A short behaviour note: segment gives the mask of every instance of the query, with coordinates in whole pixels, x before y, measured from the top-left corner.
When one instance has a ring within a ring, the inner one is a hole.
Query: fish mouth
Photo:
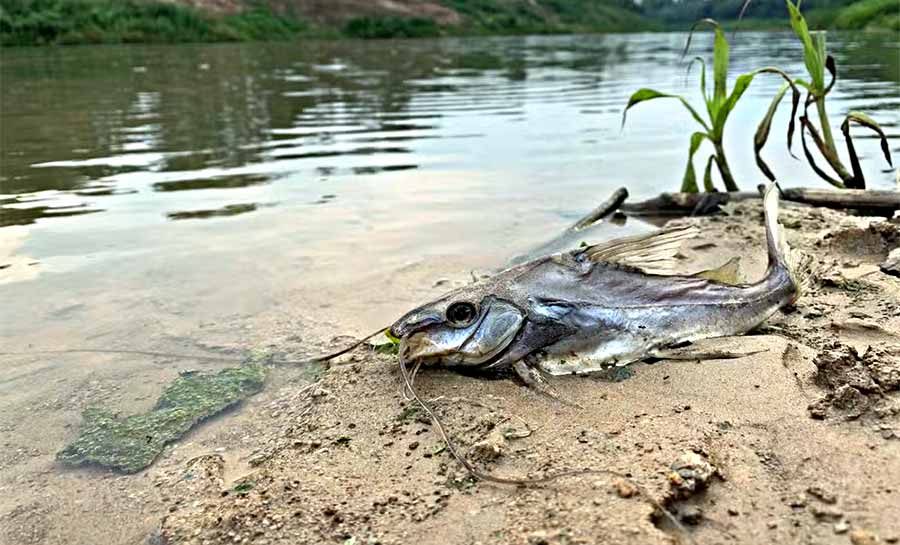
[[[442,350],[434,343],[429,338],[423,331],[418,331],[409,334],[401,338],[400,342],[399,351],[407,361],[422,361],[430,359],[438,359],[442,356],[451,353],[447,350]]]
[[[515,328],[509,330],[499,337],[493,347],[488,350],[476,350],[472,345],[478,342],[474,331],[467,335],[465,339],[451,344],[440,342],[442,337],[429,335],[427,328],[409,334],[400,339],[399,352],[406,361],[429,365],[443,364],[449,366],[488,366],[503,354],[518,335],[519,329]]]

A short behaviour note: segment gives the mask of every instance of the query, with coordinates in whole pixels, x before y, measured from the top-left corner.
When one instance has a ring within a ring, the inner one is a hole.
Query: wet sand
[[[658,514],[657,503],[674,513],[697,543],[892,543],[900,538],[900,315],[900,279],[879,272],[877,265],[898,242],[898,223],[876,222],[825,210],[785,206],[781,215],[791,243],[815,256],[817,282],[793,310],[778,313],[750,336],[704,341],[717,349],[764,352],[736,360],[667,361],[629,366],[631,377],[617,382],[593,377],[558,377],[553,383],[570,406],[539,396],[508,377],[489,380],[438,370],[421,371],[416,389],[436,407],[451,433],[478,467],[502,477],[538,477],[569,469],[611,469],[629,478],[600,474],[564,478],[540,487],[518,488],[473,481],[447,453],[433,425],[403,395],[395,358],[360,348],[314,380],[309,369],[278,365],[262,393],[199,427],[166,449],[150,469],[127,477],[100,470],[60,468],[54,453],[75,436],[81,410],[100,401],[129,413],[149,408],[164,385],[192,363],[172,358],[138,362],[126,356],[17,357],[4,373],[3,422],[7,443],[0,461],[0,540],[13,544],[192,543],[687,543],[689,538]],[[202,324],[146,322],[146,335],[158,349],[236,355],[248,348],[268,347],[286,359],[315,354],[348,341],[336,331],[360,336],[410,307],[470,279],[472,261],[434,255],[411,264],[374,269],[365,283],[339,278],[322,285],[288,285],[276,304],[251,304],[229,315],[220,308],[205,309]],[[732,255],[743,255],[746,277],[758,278],[766,267],[761,211],[755,202],[739,205],[730,216],[681,220],[701,224],[704,234],[683,249],[685,272],[716,266]],[[716,470],[703,489],[691,495],[679,488],[670,466],[690,453]],[[108,322],[89,324],[83,338],[127,344]],[[46,377],[41,388],[21,392],[14,385],[28,375]],[[45,333],[53,346],[64,346],[66,339],[52,328]],[[79,372],[63,375],[54,370],[77,360]],[[82,312],[58,302],[60,312]]]

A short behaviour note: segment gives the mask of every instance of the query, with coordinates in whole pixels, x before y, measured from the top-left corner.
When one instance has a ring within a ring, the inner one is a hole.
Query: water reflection
[[[218,217],[225,217],[243,214],[257,210],[259,205],[255,203],[249,203],[245,204],[238,204],[228,205],[218,209],[208,210],[198,210],[167,213],[167,217],[172,220],[200,219]]]
[[[164,192],[206,189],[216,189],[237,188],[269,183],[273,178],[263,175],[251,175],[221,176],[197,179],[166,182],[158,182],[153,184],[153,190]]]
[[[239,202],[267,200],[270,193],[290,203],[309,203],[316,189],[301,190],[313,181],[377,176],[402,170],[445,171],[505,171],[518,184],[550,182],[564,175],[576,180],[612,178],[614,185],[637,179],[650,192],[661,181],[647,182],[652,165],[635,164],[635,158],[648,151],[681,147],[678,106],[656,110],[660,116],[636,120],[625,137],[618,130],[622,105],[631,91],[645,84],[684,93],[683,34],[507,38],[358,43],[354,42],[193,46],[119,46],[9,50],[4,53],[0,149],[0,226],[16,225],[66,215],[153,208],[169,219],[222,217],[251,212],[258,207]],[[900,116],[899,72],[883,36],[831,36],[841,75],[833,113],[851,108],[868,110],[895,136]],[[734,73],[773,63],[802,74],[796,45],[789,35],[740,34],[733,48]],[[778,82],[756,81],[745,99],[763,108]],[[655,158],[657,173],[683,169],[683,152]],[[778,171],[799,172],[786,155],[771,160]],[[698,39],[696,53],[708,57],[712,48]],[[891,178],[877,165],[875,184]],[[601,161],[609,170],[596,172]]]

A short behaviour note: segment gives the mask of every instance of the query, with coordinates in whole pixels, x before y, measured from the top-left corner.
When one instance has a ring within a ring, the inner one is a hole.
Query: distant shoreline
[[[231,12],[215,12],[194,7],[183,2],[204,5],[201,0],[183,0],[179,3],[155,0],[4,0],[0,8],[0,46],[21,46],[150,43],[203,43],[295,40],[307,38],[328,39],[376,39],[475,36],[592,34],[689,30],[690,21],[660,21],[611,3],[572,0],[570,13],[550,16],[539,10],[527,14],[518,8],[483,2],[480,8],[466,7],[455,11],[449,7],[438,13],[412,13],[403,15],[367,13],[362,7],[359,15],[343,13],[340,17],[330,12],[316,16],[279,12],[260,2],[245,5],[235,2]],[[811,26],[819,29],[900,31],[900,5],[894,0],[863,0],[839,9],[813,9],[806,14]],[[719,21],[728,29],[763,31],[790,30],[787,18],[749,18]],[[448,0],[443,4],[466,6],[470,3]]]

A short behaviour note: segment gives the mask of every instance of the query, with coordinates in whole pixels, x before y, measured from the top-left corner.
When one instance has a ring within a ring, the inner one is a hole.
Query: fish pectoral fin
[[[768,351],[767,349],[747,352],[720,351],[714,350],[701,350],[691,347],[686,348],[668,349],[662,349],[651,351],[646,359],[688,360],[706,360],[729,359],[736,359],[750,356]]]
[[[739,256],[731,259],[719,267],[698,272],[693,274],[694,277],[703,278],[727,285],[738,285],[743,283],[743,280],[740,268],[741,259]]]
[[[579,404],[567,400],[560,396],[558,392],[544,377],[538,368],[527,364],[524,360],[520,360],[512,364],[513,369],[526,385],[539,393],[565,405],[578,408],[582,408]]]
[[[639,269],[646,273],[664,275],[673,273],[675,262],[675,256],[684,241],[698,236],[700,232],[698,228],[694,226],[672,228],[649,234],[617,239],[585,248],[581,253],[591,261],[611,263],[629,266]]]

